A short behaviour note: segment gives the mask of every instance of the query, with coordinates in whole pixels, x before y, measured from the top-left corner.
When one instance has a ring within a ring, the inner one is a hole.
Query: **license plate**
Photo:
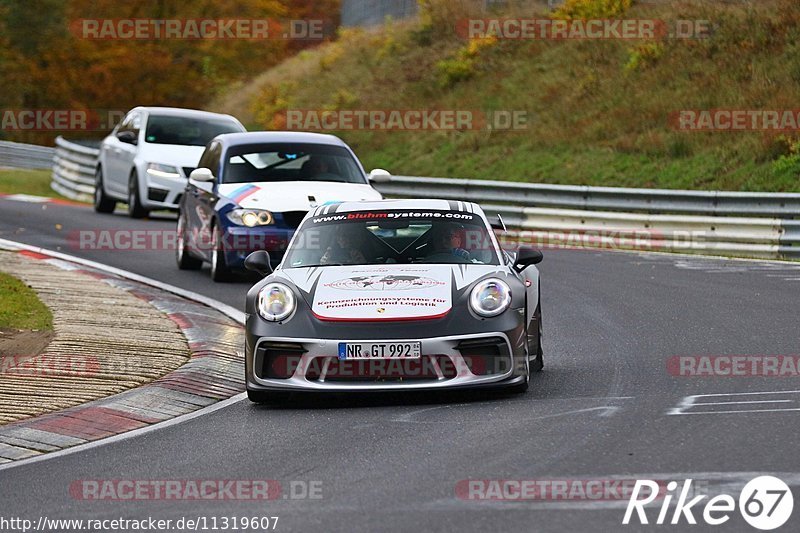
[[[338,357],[340,360],[353,359],[419,359],[421,356],[421,342],[370,342],[366,343],[354,342],[342,342],[338,344]]]

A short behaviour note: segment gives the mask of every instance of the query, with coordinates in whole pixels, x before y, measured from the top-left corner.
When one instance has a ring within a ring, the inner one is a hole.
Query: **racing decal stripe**
[[[247,184],[234,190],[230,193],[230,197],[236,204],[241,203],[245,199],[260,190],[257,186],[251,184]]]

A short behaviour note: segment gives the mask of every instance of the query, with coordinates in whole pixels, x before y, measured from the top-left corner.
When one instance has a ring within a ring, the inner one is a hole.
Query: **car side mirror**
[[[121,142],[134,145],[138,145],[138,140],[137,136],[135,132],[128,130],[124,130],[126,131],[121,131],[116,134],[117,139]]]
[[[517,254],[514,264],[514,267],[519,273],[529,266],[540,263],[543,259],[543,255],[540,250],[530,247],[520,247]]]
[[[248,270],[256,272],[264,276],[269,275],[273,270],[271,265],[269,253],[263,250],[253,252],[246,257],[244,263],[244,267]]]
[[[391,174],[387,171],[383,169],[378,169],[371,170],[368,176],[368,180],[373,183],[388,183],[391,179]]]
[[[210,169],[201,167],[193,170],[190,174],[189,179],[199,182],[211,182],[215,179]]]

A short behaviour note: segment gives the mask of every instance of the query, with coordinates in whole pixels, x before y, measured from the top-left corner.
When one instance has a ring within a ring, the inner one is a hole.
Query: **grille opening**
[[[161,189],[150,187],[152,188],[148,188],[148,198],[153,201],[159,202],[163,202],[165,201],[169,191]]]
[[[176,198],[174,203],[177,205],[180,205],[182,198],[183,194],[181,193],[182,194],[178,194]]]
[[[258,348],[256,354],[257,360],[261,361],[259,377],[263,379],[288,379],[294,374],[300,362],[302,356],[306,351],[301,344],[289,343],[262,343]]]
[[[285,223],[288,227],[296,229],[300,224],[303,219],[307,213],[307,211],[288,211],[282,213],[283,217]]]
[[[486,338],[462,341],[455,348],[460,352],[470,372],[476,375],[495,375],[507,373],[511,368],[512,362],[507,344],[504,339],[497,337]]]

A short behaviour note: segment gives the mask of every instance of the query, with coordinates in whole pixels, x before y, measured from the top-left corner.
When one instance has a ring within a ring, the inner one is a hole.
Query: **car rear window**
[[[221,134],[228,133],[241,132],[242,128],[235,122],[225,119],[205,118],[201,119],[176,116],[167,116],[151,115],[148,119],[145,134],[145,142],[153,144],[163,144],[201,146],[206,146],[211,139]]]

